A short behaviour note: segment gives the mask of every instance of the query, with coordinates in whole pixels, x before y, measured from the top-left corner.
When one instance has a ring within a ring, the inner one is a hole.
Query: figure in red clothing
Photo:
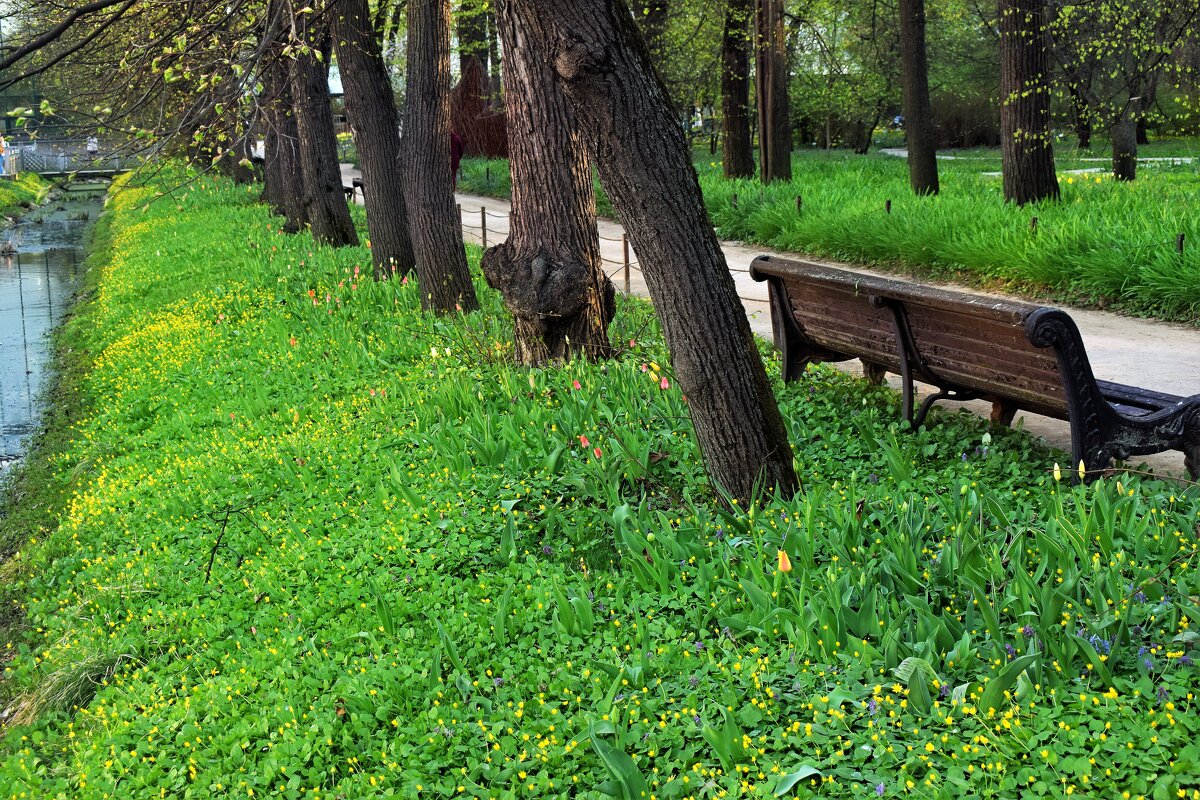
[[[452,130],[450,134],[451,140],[450,150],[451,152],[451,163],[453,179],[453,185],[455,192],[457,188],[457,178],[462,157],[465,149],[462,140],[456,132]]]

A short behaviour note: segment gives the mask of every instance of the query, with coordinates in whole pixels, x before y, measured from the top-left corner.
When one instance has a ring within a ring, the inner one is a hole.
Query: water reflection
[[[37,210],[14,226],[0,232],[0,471],[19,455],[25,439],[35,430],[39,419],[38,402],[44,389],[50,362],[48,333],[62,320],[81,271],[83,234],[100,207],[96,200],[71,200]]]

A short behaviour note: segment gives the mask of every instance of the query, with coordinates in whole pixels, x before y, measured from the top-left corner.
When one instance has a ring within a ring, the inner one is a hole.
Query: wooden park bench
[[[866,376],[879,383],[886,371],[901,375],[903,417],[918,428],[935,401],[983,399],[992,402],[992,420],[1007,426],[1021,409],[1070,422],[1073,467],[1082,461],[1089,472],[1109,467],[1110,460],[1171,450],[1183,451],[1189,473],[1196,478],[1200,469],[1200,394],[1185,398],[1095,378],[1076,324],[1061,310],[865,275],[796,260],[762,256],[753,261],[749,272],[755,280],[768,282],[775,343],[783,358],[783,378],[789,381],[801,377],[808,363],[862,359]],[[919,380],[937,388],[914,413],[914,382]]]

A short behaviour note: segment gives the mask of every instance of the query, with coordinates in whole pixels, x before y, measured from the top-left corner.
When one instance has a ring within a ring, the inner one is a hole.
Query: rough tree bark
[[[478,304],[467,263],[453,192],[450,155],[449,112],[450,75],[449,62],[449,0],[411,0],[408,4],[408,67],[406,89],[406,122],[402,150],[404,162],[406,204],[409,211],[415,254],[415,265],[424,308],[439,313],[477,310]]]
[[[299,136],[294,113],[288,65],[284,52],[288,27],[285,11],[281,3],[272,3],[268,15],[268,31],[266,35],[270,43],[261,73],[264,123],[267,129],[264,145],[264,199],[276,214],[286,218],[284,230],[291,233],[299,232],[308,222],[304,207],[304,187],[299,161],[298,142]]]
[[[625,3],[620,0],[509,0],[525,32],[552,65],[581,129],[585,134],[602,183],[639,256],[673,362],[678,385],[687,397],[695,430],[711,480],[742,500],[750,499],[757,484],[790,496],[797,485],[785,428],[721,250],[706,213],[684,135],[670,107],[666,91],[651,67],[650,56]]]
[[[368,0],[335,0],[332,23],[334,40],[343,83],[346,114],[351,127],[363,174],[363,191],[376,280],[384,280],[390,275],[403,275],[412,270],[415,260],[403,190],[403,181],[400,165],[399,119],[380,45],[372,28]]]
[[[1133,111],[1127,107],[1110,127],[1110,135],[1112,150],[1112,165],[1113,175],[1116,180],[1127,181],[1135,181],[1136,175],[1138,142],[1137,141],[1137,119]]]
[[[901,61],[905,123],[907,134],[908,164],[911,188],[918,195],[938,194],[939,184],[936,156],[936,139],[929,93],[928,66],[925,32],[926,20],[924,0],[899,0]]]
[[[293,15],[293,38],[305,48],[295,52],[290,67],[293,104],[299,136],[299,161],[303,173],[305,210],[314,238],[317,242],[335,247],[358,244],[358,236],[349,213],[340,172],[336,138],[330,108],[330,97],[328,89],[328,66],[331,48],[328,22],[325,15],[304,11]]]
[[[788,68],[785,19],[782,0],[756,0],[757,60],[756,84],[758,101],[759,139],[759,165],[762,182],[768,183],[774,180],[790,180],[792,176],[791,165],[791,131],[788,94]]]
[[[586,146],[549,63],[521,29],[508,0],[496,2],[496,20],[507,63],[504,75],[507,115],[509,120],[513,210],[508,241],[486,251],[481,265],[489,284],[501,292],[513,317],[516,356],[520,363],[530,366],[579,355],[599,359],[611,354],[606,330],[614,311],[613,286],[603,270],[597,230],[595,198]]]
[[[750,20],[753,13],[753,0],[728,0],[722,43],[722,73],[721,77],[723,121],[722,126],[724,175],[729,178],[748,178],[754,176],[755,170],[751,130],[749,91]]]
[[[1054,165],[1050,125],[1049,53],[1046,37],[1044,0],[999,0],[1001,79],[1001,122],[1003,189],[1006,200],[1019,205],[1060,196]]]

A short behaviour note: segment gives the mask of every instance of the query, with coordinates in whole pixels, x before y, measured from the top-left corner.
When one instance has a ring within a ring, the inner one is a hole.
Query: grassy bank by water
[[[1199,503],[1193,491],[1133,478],[1072,489],[1020,432],[993,432],[970,414],[941,413],[937,426],[913,434],[897,429],[894,396],[827,369],[779,391],[806,490],[794,500],[730,512],[712,502],[686,416],[646,304],[623,301],[612,331],[624,353],[610,363],[521,371],[507,361],[509,332],[496,295],[480,285],[485,311],[466,317],[426,317],[413,283],[373,283],[366,248],[329,250],[281,232],[250,190],[200,178],[183,198],[146,205],[155,190],[123,186],[109,205],[95,292],[63,332],[64,345],[89,357],[76,383],[84,416],[51,420],[62,437],[46,478],[62,489],[58,528],[34,533],[4,568],[29,626],[5,652],[0,778],[5,797],[485,797],[1016,796],[1190,796],[1200,791],[1195,637]]]
[[[0,179],[0,215],[12,216],[19,213],[40,201],[51,186],[35,173],[22,173],[12,178]]]
[[[941,194],[932,198],[915,197],[909,189],[905,159],[876,154],[861,157],[844,151],[798,151],[793,157],[794,180],[765,187],[755,181],[729,181],[722,176],[718,158],[699,157],[696,164],[709,213],[721,238],[854,262],[874,264],[931,278],[962,281],[1085,306],[1104,307],[1200,325],[1200,223],[1190,210],[1200,189],[1197,163],[1143,163],[1135,183],[1116,183],[1087,152],[1071,151],[1058,161],[1063,201],[1020,208],[1003,202],[998,151],[966,151],[953,160],[939,160]],[[508,197],[509,185],[506,161],[466,161],[460,190]],[[611,205],[600,191],[600,213],[611,215]],[[1179,234],[1184,234],[1184,252],[1176,249]],[[1182,146],[1164,148],[1163,153],[1179,153]],[[1101,171],[1072,174],[1077,168]]]

